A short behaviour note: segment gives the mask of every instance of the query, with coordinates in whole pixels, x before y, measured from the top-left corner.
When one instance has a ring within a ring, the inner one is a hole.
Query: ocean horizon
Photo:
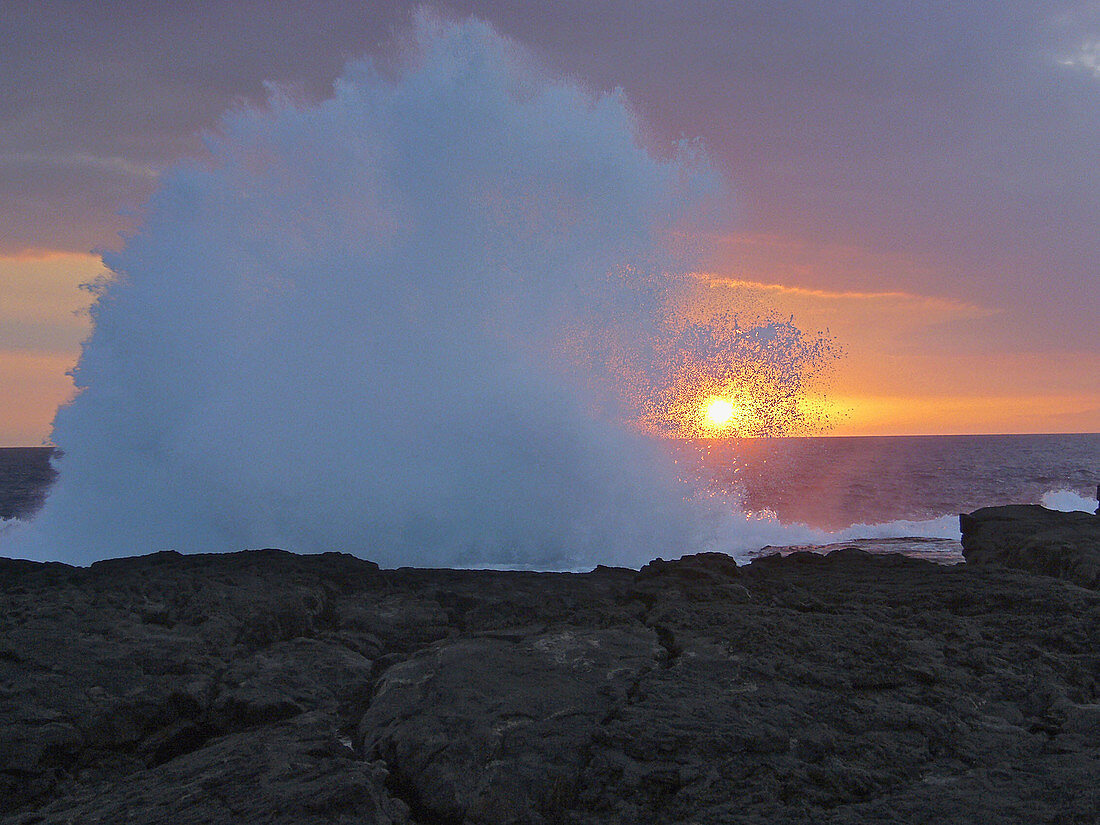
[[[851,545],[872,552],[894,552],[951,564],[962,560],[957,515],[983,507],[1006,504],[1041,504],[1052,509],[1095,511],[1095,490],[1100,477],[1100,433],[1069,434],[852,436],[827,435],[768,438],[719,439],[673,444],[681,462],[713,496],[720,496],[743,514],[744,522],[737,534],[718,537],[706,549],[721,550],[744,560],[763,553],[808,550],[824,551]],[[49,462],[55,447],[0,447],[0,516],[6,528],[33,520],[56,475]]]

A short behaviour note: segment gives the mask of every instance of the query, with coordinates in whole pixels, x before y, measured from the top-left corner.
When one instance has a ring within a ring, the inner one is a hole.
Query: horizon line
[[[959,432],[937,433],[870,433],[836,434],[827,433],[792,435],[741,436],[735,435],[706,438],[691,438],[667,437],[672,441],[712,441],[805,439],[816,438],[852,439],[857,438],[915,438],[960,437],[1046,436],[1071,435],[1100,436],[1100,431],[1050,431],[1046,432],[991,432],[981,433]],[[0,444],[0,449],[61,449],[58,445],[50,443],[43,444]]]

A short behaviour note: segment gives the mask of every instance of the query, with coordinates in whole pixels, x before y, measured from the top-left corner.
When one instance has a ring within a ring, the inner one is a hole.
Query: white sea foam
[[[9,535],[14,531],[25,525],[24,521],[18,518],[0,518],[0,536]]]
[[[658,548],[656,555],[668,559],[703,551],[723,552],[743,563],[770,552],[785,552],[794,549],[824,552],[843,546],[855,546],[870,552],[891,552],[954,563],[961,560],[960,532],[957,514],[925,520],[901,520],[876,524],[857,524],[841,530],[829,531],[803,524],[784,523],[767,513],[747,514],[732,511],[727,519],[715,521],[715,528],[708,534],[696,535],[694,545]],[[544,562],[524,565],[508,564],[476,564],[475,568],[492,570],[519,569],[561,572],[586,572],[594,567],[594,562],[565,565],[548,564]],[[620,565],[636,568],[650,559],[618,560]]]
[[[1082,511],[1093,513],[1097,512],[1097,502],[1095,498],[1083,496],[1072,490],[1061,489],[1044,493],[1041,499],[1041,504],[1049,509],[1063,511]]]
[[[830,531],[804,524],[780,522],[772,513],[745,516],[726,525],[723,533],[713,535],[708,543],[708,549],[726,552],[737,558],[750,558],[763,546],[808,546],[829,545],[864,539],[930,538],[959,540],[960,535],[958,515],[947,515],[925,520],[899,520],[881,523],[855,524],[840,530]]]
[[[56,416],[52,438],[62,449],[58,480],[36,520],[0,552],[78,562],[170,548],[186,551],[275,546],[297,551],[344,550],[388,564],[573,567],[591,563],[641,563],[672,548],[697,548],[704,518],[716,519],[713,505],[691,500],[665,445],[626,426],[639,411],[624,408],[623,377],[639,383],[670,349],[654,343],[672,295],[696,267],[691,240],[731,210],[717,175],[694,144],[673,145],[659,158],[644,148],[641,128],[621,92],[597,95],[549,75],[521,48],[476,21],[449,25],[421,15],[403,67],[384,76],[366,60],[350,63],[328,101],[301,104],[276,89],[267,108],[233,112],[208,140],[209,156],[166,172],[139,231],[105,260],[115,278],[99,286],[93,329],[74,375],[80,394]],[[744,337],[763,364],[790,363],[806,345],[790,327],[772,324]],[[691,328],[703,348],[723,340]]]

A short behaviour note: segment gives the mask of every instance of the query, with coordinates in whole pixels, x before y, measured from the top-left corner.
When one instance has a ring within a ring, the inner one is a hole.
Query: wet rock
[[[34,809],[6,817],[2,822],[22,825],[85,822],[169,822],[176,823],[243,822],[280,822],[310,825],[371,822],[380,825],[404,825],[409,822],[407,807],[385,790],[386,766],[362,760],[339,742],[340,734],[326,719],[314,716],[210,740],[205,746],[152,768],[132,771],[123,782],[87,783],[70,788],[68,792]]]
[[[1038,574],[1059,577],[1085,587],[1100,588],[1100,516],[1083,512],[1065,512],[1053,511],[1037,505],[1012,505],[999,507],[982,508],[972,513],[959,515],[964,556],[968,563],[978,565],[998,564]]]
[[[365,754],[385,761],[393,779],[392,786],[418,817],[430,821],[540,821],[549,812],[569,806],[585,770],[594,735],[629,697],[640,676],[652,668],[661,650],[654,633],[632,626],[621,629],[558,628],[552,631],[485,635],[439,643],[385,672],[359,728]]]
[[[470,823],[658,823],[1093,822],[1100,795],[1100,592],[985,562],[949,567],[844,549],[824,557],[796,554],[739,567],[726,557],[708,553],[631,570],[601,568],[584,575],[438,570],[384,570],[346,555],[300,556],[274,551],[205,556],[159,554],[78,568],[0,561],[0,822]]]

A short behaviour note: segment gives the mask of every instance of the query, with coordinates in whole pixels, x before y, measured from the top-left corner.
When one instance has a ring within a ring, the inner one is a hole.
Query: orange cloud
[[[838,290],[760,282],[706,273],[701,279],[715,289],[725,288],[773,306],[780,311],[794,315],[806,326],[834,328],[858,328],[866,331],[869,324],[879,332],[896,332],[899,326],[906,329],[948,322],[986,318],[997,314],[998,310],[972,303],[896,290],[884,291]]]
[[[1080,432],[1100,432],[1100,394],[995,395],[965,396],[868,395],[837,395],[829,398],[828,406],[836,424],[830,435],[954,434]]]
[[[67,372],[75,365],[77,354],[70,354],[0,351],[0,387],[4,388],[0,401],[0,444],[14,446],[34,446],[44,443],[48,439],[51,423],[58,406],[70,400],[74,393],[74,386]]]
[[[731,233],[718,239],[712,269],[745,281],[764,284],[784,283],[810,289],[818,288],[827,293],[841,294],[850,291],[874,294],[886,294],[880,288],[883,283],[949,284],[948,274],[903,254],[882,252],[856,245],[812,241],[792,236],[759,232]]]
[[[67,373],[76,363],[81,343],[91,330],[87,311],[94,297],[80,286],[104,275],[106,271],[100,259],[95,255],[36,250],[18,255],[0,256],[0,388],[0,444],[39,444],[46,438],[57,406],[72,398],[73,384]]]
[[[0,256],[0,347],[65,352],[72,352],[90,331],[90,323],[86,312],[94,297],[80,286],[105,275],[106,270],[97,255],[38,251],[14,256]],[[35,328],[48,331],[47,337],[33,333]]]
[[[980,324],[999,323],[1000,310],[970,302],[900,290],[839,289],[768,282],[708,273],[699,275],[700,293],[692,298],[693,311],[708,312],[732,305],[753,313],[767,309],[782,316],[793,316],[797,326],[812,331],[827,329],[846,353],[829,377],[826,400],[809,400],[823,408],[837,435],[876,434],[1059,432],[1100,431],[1100,354],[976,350],[973,341]]]

